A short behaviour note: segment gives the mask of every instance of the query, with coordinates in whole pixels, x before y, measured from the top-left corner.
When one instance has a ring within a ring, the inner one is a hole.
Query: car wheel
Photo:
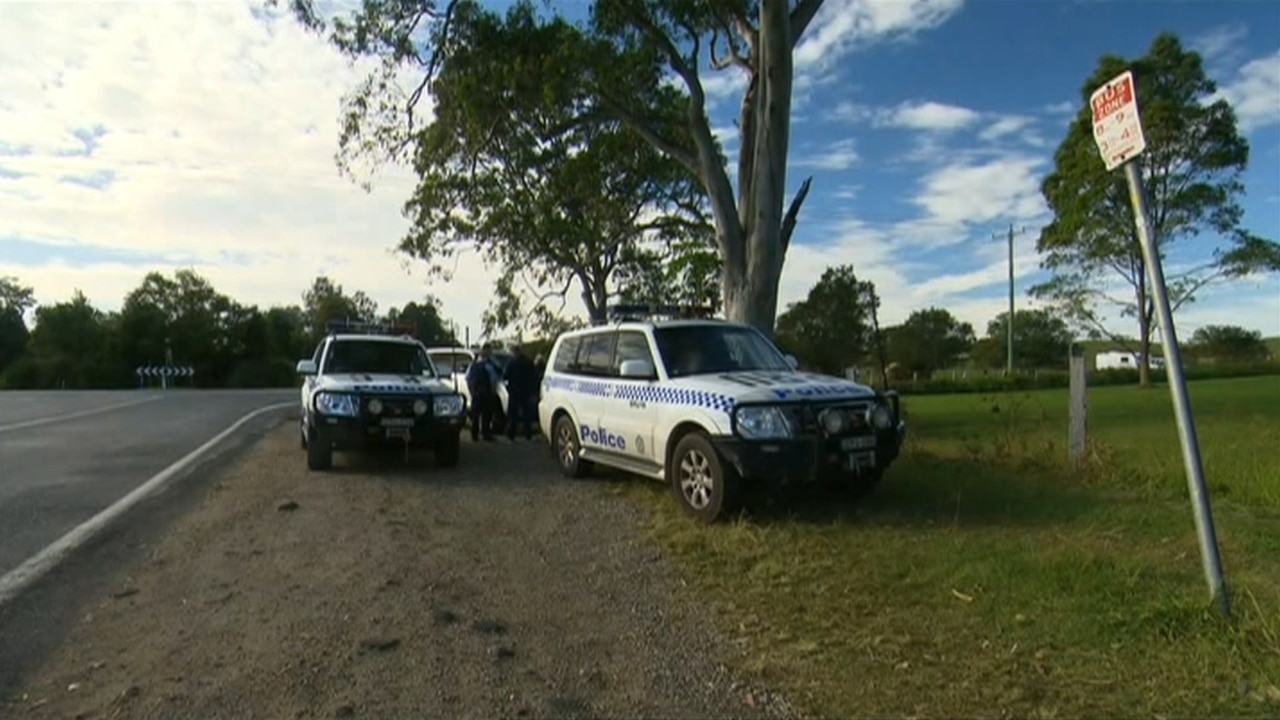
[[[460,433],[455,434],[451,434],[437,441],[434,451],[436,467],[453,467],[458,464],[460,457]]]
[[[312,427],[310,434],[311,438],[307,443],[307,465],[309,470],[316,471],[322,471],[329,470],[333,463],[333,452],[332,445],[326,441],[321,433]]]
[[[738,509],[742,490],[742,482],[736,470],[729,464],[725,463],[708,438],[700,432],[693,432],[682,437],[677,444],[668,469],[668,476],[672,491],[685,513],[704,523],[712,523],[727,517]]]
[[[554,423],[554,431],[551,441],[552,448],[563,475],[568,478],[575,479],[587,476],[592,468],[592,462],[580,459],[581,448],[574,423],[567,414],[561,414]]]

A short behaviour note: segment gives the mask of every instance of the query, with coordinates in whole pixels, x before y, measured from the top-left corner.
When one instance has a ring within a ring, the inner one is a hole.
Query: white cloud
[[[1042,158],[1023,155],[1010,155],[986,162],[963,161],[934,170],[925,176],[915,203],[939,222],[960,224],[979,224],[1000,221],[1030,221],[1044,216],[1046,208],[1039,192],[1040,178],[1045,162]]]
[[[1241,50],[1242,42],[1248,33],[1248,27],[1242,24],[1229,24],[1213,28],[1193,38],[1190,43],[1192,48],[1201,54],[1207,63],[1229,62],[1237,58]]]
[[[1232,80],[1220,86],[1218,95],[1229,101],[1234,108],[1243,131],[1249,131],[1268,125],[1280,122],[1280,49],[1273,54],[1252,60],[1241,66]]]
[[[794,156],[789,159],[789,165],[796,168],[804,168],[828,171],[839,171],[848,170],[858,161],[859,157],[852,139],[846,139],[832,143],[821,150],[807,155]]]
[[[953,16],[962,6],[964,0],[827,0],[817,14],[804,37],[796,48],[794,57],[797,74],[822,74],[837,66],[845,56],[856,48],[880,40],[911,39],[919,33],[938,27]]]
[[[938,27],[960,10],[964,0],[826,0],[795,49],[793,105],[799,108],[810,98],[815,88],[832,83],[842,60],[856,49],[882,41],[909,40],[922,32]],[[746,87],[746,75],[736,67],[719,71],[702,71],[701,78],[704,90],[712,102],[740,99]]]
[[[118,262],[78,268],[54,261],[35,268],[0,260],[0,275],[18,275],[46,302],[64,301],[78,287],[101,308],[115,308],[147,270],[191,266],[237,300],[260,304],[295,303],[316,274],[325,273],[351,290],[362,289],[388,308],[432,293],[441,298],[445,315],[475,328],[490,296],[491,276],[474,255],[460,260],[452,283],[428,282],[423,271],[407,272],[404,257],[390,252],[408,227],[400,211],[412,188],[412,178],[403,170],[387,169],[369,194],[338,175],[334,165],[340,96],[363,77],[364,68],[351,68],[320,39],[304,32],[288,17],[265,23],[256,2],[5,3],[0,10],[0,144],[27,154],[0,158],[0,166],[24,175],[0,184],[0,236],[38,242],[71,244],[165,257],[165,261],[132,267]],[[99,191],[57,180],[62,176],[113,173],[113,181]]]
[[[980,114],[967,108],[929,101],[921,103],[905,103],[884,113],[881,123],[886,126],[907,129],[931,131],[943,131],[956,130],[971,126],[979,119]]]

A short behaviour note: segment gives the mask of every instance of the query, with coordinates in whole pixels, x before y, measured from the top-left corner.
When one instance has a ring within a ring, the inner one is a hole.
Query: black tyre
[[[567,414],[561,414],[554,423],[554,429],[551,439],[552,448],[563,475],[567,478],[575,479],[585,477],[591,472],[593,465],[590,461],[582,460],[580,456],[581,448],[574,423]]]
[[[435,462],[438,467],[446,468],[455,466],[459,463],[461,443],[460,442],[460,433],[455,434],[451,434],[437,441],[434,450]]]
[[[677,444],[667,471],[672,491],[684,512],[704,523],[712,523],[727,518],[739,509],[742,495],[742,481],[735,468],[725,462],[707,437],[699,432],[692,432],[682,437]]]
[[[331,469],[333,464],[333,451],[332,444],[326,441],[322,434],[313,427],[309,433],[310,437],[306,444],[307,462],[308,469],[312,471],[325,471]]]

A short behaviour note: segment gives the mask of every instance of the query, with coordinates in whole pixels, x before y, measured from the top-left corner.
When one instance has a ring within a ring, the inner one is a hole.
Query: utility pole
[[[1016,230],[1011,223],[1007,233],[1008,253],[1008,285],[1009,301],[1008,314],[1006,326],[1007,342],[1006,375],[1012,375],[1014,370],[1014,331],[1015,297],[1014,243],[1015,236],[1026,232],[1025,226]],[[1000,239],[1000,234],[993,234],[993,239]]]

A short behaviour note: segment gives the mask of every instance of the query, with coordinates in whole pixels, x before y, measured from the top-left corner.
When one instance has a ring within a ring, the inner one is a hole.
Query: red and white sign
[[[1112,170],[1140,154],[1147,147],[1136,98],[1136,89],[1132,72],[1126,71],[1094,91],[1090,99],[1095,140],[1107,170]]]

